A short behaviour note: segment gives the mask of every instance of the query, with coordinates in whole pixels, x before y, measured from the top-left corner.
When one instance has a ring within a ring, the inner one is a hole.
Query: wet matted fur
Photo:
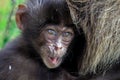
[[[82,64],[80,60],[80,67],[79,65],[80,71],[80,73],[85,74],[89,73],[104,72],[111,68],[114,64],[118,64],[120,61],[119,62],[120,54],[120,0],[66,0],[69,6],[74,23],[76,24],[78,28],[82,28],[84,32],[87,44],[86,42],[86,44],[84,58],[83,56],[82,62]]]

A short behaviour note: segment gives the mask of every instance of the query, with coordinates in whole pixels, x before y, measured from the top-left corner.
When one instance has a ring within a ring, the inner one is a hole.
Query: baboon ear
[[[22,18],[25,13],[27,9],[27,6],[23,4],[19,4],[21,5],[18,5],[18,9],[16,13],[16,22],[19,29],[22,30],[24,29],[22,22]]]

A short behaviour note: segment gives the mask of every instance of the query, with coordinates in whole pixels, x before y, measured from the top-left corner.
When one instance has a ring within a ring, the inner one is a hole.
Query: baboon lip
[[[60,58],[58,57],[50,57],[49,55],[49,59],[53,64],[57,64],[58,63]]]

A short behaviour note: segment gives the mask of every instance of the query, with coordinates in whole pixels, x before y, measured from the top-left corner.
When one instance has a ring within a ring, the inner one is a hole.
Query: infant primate
[[[5,48],[3,48],[0,52],[0,80],[70,80],[74,79],[73,77],[68,74],[67,73],[67,72],[60,68],[60,64],[62,63],[66,56],[66,54],[70,45],[74,38],[76,33],[76,29],[72,22],[67,4],[66,4],[65,0],[28,0],[26,4],[24,5],[19,5],[16,15],[16,22],[18,26],[18,27],[21,31],[22,32],[20,36],[11,42],[7,44]]]

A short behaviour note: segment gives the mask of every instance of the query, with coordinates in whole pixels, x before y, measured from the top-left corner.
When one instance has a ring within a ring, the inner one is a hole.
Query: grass
[[[20,32],[16,25],[15,18],[15,13],[17,9],[18,4],[24,3],[23,2],[23,0],[16,0],[15,5],[14,11],[10,19],[10,22],[9,20],[10,14],[12,10],[12,8],[14,4],[13,5],[12,0],[2,0],[0,3],[1,8],[0,9],[0,48],[4,47],[5,44],[9,41],[13,39],[17,36],[18,36]],[[9,21],[9,28],[7,28],[8,26],[7,27],[8,23]]]

